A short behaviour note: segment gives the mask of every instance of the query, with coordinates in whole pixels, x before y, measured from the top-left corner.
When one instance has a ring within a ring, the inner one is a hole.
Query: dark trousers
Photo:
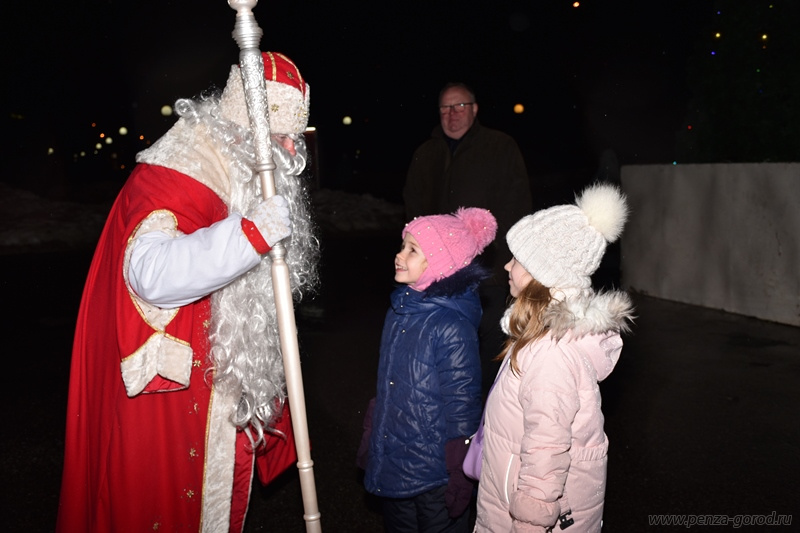
[[[469,518],[470,513],[466,512],[456,519],[450,519],[445,503],[445,492],[446,486],[441,486],[414,497],[397,499],[389,498],[383,498],[383,509],[384,529],[386,533],[468,533],[470,529]]]

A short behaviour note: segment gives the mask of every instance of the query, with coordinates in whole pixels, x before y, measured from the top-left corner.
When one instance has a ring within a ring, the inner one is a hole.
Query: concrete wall
[[[782,164],[728,164],[624,166],[621,171],[622,186],[629,199],[632,214],[621,239],[622,284],[626,288],[660,298],[713,308],[800,327],[800,163]]]

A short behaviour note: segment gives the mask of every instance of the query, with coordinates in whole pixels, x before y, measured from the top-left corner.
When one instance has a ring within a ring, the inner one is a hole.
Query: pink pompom
[[[480,208],[465,208],[461,207],[457,211],[454,215],[462,221],[475,240],[478,247],[482,250],[495,239],[497,229],[497,223],[495,218],[490,211]]]

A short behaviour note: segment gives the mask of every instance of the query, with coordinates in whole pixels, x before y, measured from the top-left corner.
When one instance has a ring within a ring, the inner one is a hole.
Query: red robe
[[[183,174],[160,166],[138,165],[116,199],[101,236],[89,272],[77,321],[70,378],[63,477],[57,531],[73,533],[84,531],[201,531],[213,505],[230,517],[231,532],[242,529],[250,493],[254,457],[244,432],[236,432],[227,451],[217,449],[219,440],[211,423],[213,389],[208,369],[210,296],[168,313],[162,322],[155,321],[127,287],[123,274],[126,246],[144,220],[156,213],[186,235],[227,217],[227,206],[210,188]],[[279,426],[290,437],[287,441],[273,438],[258,453],[274,477],[296,459],[288,416],[283,417]],[[208,479],[211,471],[231,476],[227,493],[208,488],[219,479]],[[280,457],[270,448],[280,446]]]

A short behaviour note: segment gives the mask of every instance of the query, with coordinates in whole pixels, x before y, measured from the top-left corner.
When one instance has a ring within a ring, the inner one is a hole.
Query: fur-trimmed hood
[[[491,271],[475,260],[467,266],[459,270],[453,274],[433,283],[426,288],[423,292],[426,297],[437,297],[441,296],[448,297],[458,294],[468,289],[476,288],[481,282],[491,277]]]
[[[412,290],[408,285],[400,285],[395,289],[390,298],[393,312],[399,315],[421,315],[432,316],[440,311],[448,310],[453,311],[470,322],[477,328],[482,316],[481,303],[477,292],[477,288],[481,280],[486,279],[489,271],[479,263],[474,262],[453,274],[432,284],[423,291]]]
[[[615,291],[596,293],[589,291],[559,301],[555,299],[545,311],[543,319],[550,331],[552,337],[559,340],[569,334],[575,338],[581,338],[587,335],[604,333],[610,331],[629,332],[629,323],[633,318],[633,307],[628,294],[621,291]]]
[[[597,293],[590,291],[583,292],[560,300],[553,300],[544,313],[543,320],[548,328],[552,338],[559,340],[568,335],[573,338],[581,338],[587,335],[604,333],[610,331],[625,333],[630,331],[629,323],[634,319],[632,303],[627,293],[620,291],[613,291]],[[501,320],[501,326],[505,334],[509,333],[508,323],[512,303],[506,310]]]

